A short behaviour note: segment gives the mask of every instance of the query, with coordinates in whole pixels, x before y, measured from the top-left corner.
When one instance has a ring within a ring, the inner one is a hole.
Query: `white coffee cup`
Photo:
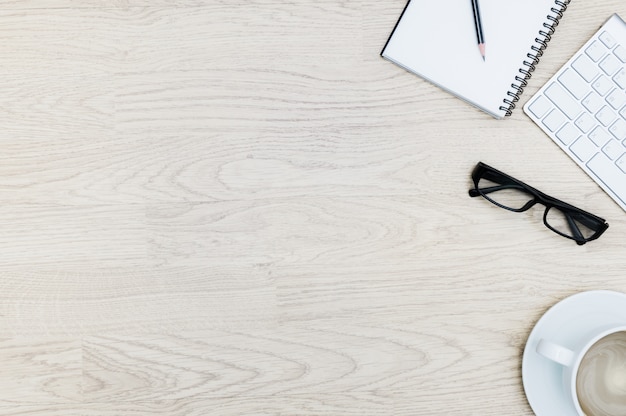
[[[580,366],[588,351],[600,341],[611,335],[622,332],[626,333],[626,326],[615,326],[601,328],[581,338],[581,340],[573,345],[566,347],[546,339],[542,339],[537,343],[536,352],[550,360],[559,364],[563,367],[563,380],[566,393],[576,410],[579,416],[587,416],[582,407],[579,399],[579,395],[577,391],[577,379],[579,375]],[[623,368],[626,368],[625,363]]]

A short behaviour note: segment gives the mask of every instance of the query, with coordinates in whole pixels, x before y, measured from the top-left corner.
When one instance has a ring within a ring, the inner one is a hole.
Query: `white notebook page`
[[[480,9],[486,46],[486,62],[482,58],[478,48],[472,12],[471,0],[411,0],[382,54],[386,58],[462,98],[498,118],[504,117],[505,111],[499,109],[515,82],[516,75],[523,76],[519,71],[531,50],[541,30],[548,31],[542,25],[549,21],[546,16],[555,14],[549,10],[557,6],[553,0],[479,0]]]

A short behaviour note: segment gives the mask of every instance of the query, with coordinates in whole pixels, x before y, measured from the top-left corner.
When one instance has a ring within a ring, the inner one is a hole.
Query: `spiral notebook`
[[[409,0],[382,52],[381,56],[466,101],[497,118],[503,118],[511,114],[530,77],[566,8],[570,0],[479,0],[486,51],[484,62],[478,48],[471,1],[419,0]]]

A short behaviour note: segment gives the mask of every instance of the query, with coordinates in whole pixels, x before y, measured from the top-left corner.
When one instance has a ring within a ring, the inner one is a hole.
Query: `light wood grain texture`
[[[322,395],[283,395],[279,397],[269,397],[175,400],[168,401],[162,400],[118,404],[110,403],[105,406],[101,403],[65,405],[49,405],[45,406],[27,405],[16,408],[0,408],[0,415],[18,415],[38,416],[42,415],[51,416],[64,415],[77,416],[87,414],[97,416],[110,416],[124,414],[131,414],[140,416],[157,415],[180,416],[238,416],[242,414],[268,415],[296,414],[306,416],[331,416],[336,414],[373,416],[383,414],[392,414],[396,409],[388,400],[382,399],[366,394],[355,393],[347,395],[338,394]]]
[[[520,357],[533,324],[552,305],[570,294],[593,289],[626,290],[625,213],[520,111],[500,122],[380,58],[379,53],[404,6],[405,1],[145,0],[0,0],[3,93],[0,104],[0,415],[72,416],[153,415],[195,416],[200,415],[532,415],[522,388]],[[468,197],[471,169],[480,159],[551,194],[607,218],[611,226],[601,240],[579,247],[544,228],[540,209],[517,215]],[[613,12],[626,16],[623,0],[572,2],[521,101],[520,107]]]

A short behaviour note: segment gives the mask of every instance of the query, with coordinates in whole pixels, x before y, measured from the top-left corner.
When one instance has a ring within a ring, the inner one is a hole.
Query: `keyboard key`
[[[545,91],[545,95],[569,118],[573,120],[582,110],[582,107],[572,97],[564,88],[555,82],[550,85]]]
[[[552,105],[548,99],[543,96],[539,96],[528,108],[537,118],[542,119],[552,107]]]
[[[626,89],[626,69],[622,68],[613,78],[613,79],[618,86],[619,84],[619,88]]]
[[[614,164],[607,160],[606,156],[601,153],[597,153],[587,164],[587,167],[609,188],[613,190],[613,192],[623,204],[626,204],[626,174],[622,171]]]
[[[603,107],[604,103],[602,99],[597,93],[592,91],[591,93],[586,96],[582,103],[589,112],[596,113],[599,109]]]
[[[608,78],[603,75],[599,76],[594,83],[592,85],[595,90],[602,96],[606,95],[607,93],[613,89],[613,83]]]
[[[599,41],[595,41],[586,49],[586,53],[594,62],[598,62],[606,53],[608,49]]]
[[[543,119],[543,124],[552,132],[554,132],[565,123],[568,119],[557,109],[553,109],[546,118]]]
[[[619,114],[620,114],[620,116],[624,119],[626,119],[626,107],[622,109]]]
[[[571,145],[570,150],[583,162],[585,162],[592,158],[598,151],[598,149],[593,142],[590,141],[587,137],[583,136],[578,139],[575,143]]]
[[[602,149],[605,155],[611,160],[615,160],[623,154],[624,152],[622,145],[618,141],[611,139]]]
[[[604,45],[610,49],[612,49],[616,44],[615,40],[613,38],[608,32],[604,31],[599,37],[600,39],[604,44]]]
[[[576,121],[575,123],[578,128],[584,133],[586,133],[590,131],[596,124],[594,118],[587,113],[585,112],[580,115],[580,116]]]
[[[596,118],[606,127],[607,127],[616,120],[616,116],[613,112],[608,106],[604,106],[601,110],[596,113]]]
[[[626,48],[620,45],[614,51],[614,53],[617,57],[622,63],[626,63]]]
[[[596,66],[590,58],[585,55],[581,55],[572,63],[572,67],[588,82],[590,82],[598,75],[599,71]]]
[[[583,98],[589,91],[589,87],[587,82],[577,73],[574,70],[567,68],[558,78],[561,83],[573,96],[579,100]]]
[[[612,137],[603,127],[598,126],[587,136],[599,147],[604,146],[608,141],[612,139]]]
[[[626,121],[622,120],[623,119],[619,119],[609,128],[609,132],[619,141],[626,140]]]
[[[557,138],[565,145],[568,146],[577,139],[580,135],[579,130],[571,123],[566,123],[556,134]]]
[[[619,167],[622,172],[622,173],[626,174],[626,152],[621,158],[616,161],[616,165]],[[626,177],[625,178],[626,180]]]
[[[601,69],[608,75],[611,76],[619,69],[621,68],[621,64],[619,60],[614,56],[613,55],[609,55],[605,58],[604,58],[600,64]]]
[[[606,101],[616,110],[620,110],[626,103],[626,92],[619,89],[615,89],[607,96]]]

